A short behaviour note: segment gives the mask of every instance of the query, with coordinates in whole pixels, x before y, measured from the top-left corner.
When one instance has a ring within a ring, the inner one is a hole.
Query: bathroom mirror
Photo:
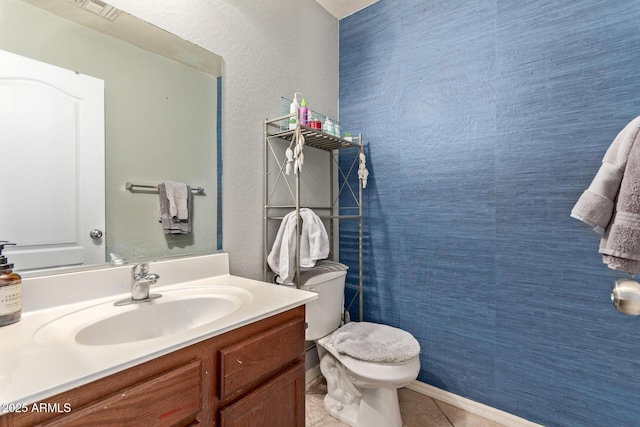
[[[28,276],[99,267],[111,261],[110,254],[131,263],[168,257],[210,253],[221,250],[220,158],[221,78],[222,58],[140,19],[95,0],[0,0],[0,49],[104,81],[104,152],[105,156],[104,191],[104,228],[101,237],[93,239],[104,248],[104,258],[97,263],[54,264],[39,268],[22,268],[19,261],[24,245],[5,250],[16,270]],[[205,189],[200,193],[192,192],[192,232],[184,235],[165,235],[159,220],[159,206],[156,185],[165,181],[176,181]],[[29,158],[10,160],[23,165],[24,176],[15,176],[6,184],[15,188],[36,172]],[[23,212],[35,211],[46,202],[34,196],[18,209]],[[6,226],[0,233],[0,240],[12,240],[21,245],[19,236],[10,235],[13,229]],[[127,182],[144,185],[127,188]],[[78,233],[89,233],[93,230],[79,230]]]

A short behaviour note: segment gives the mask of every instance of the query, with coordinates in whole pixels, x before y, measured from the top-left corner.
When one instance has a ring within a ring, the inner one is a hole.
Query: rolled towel
[[[613,200],[588,190],[586,190],[580,198],[571,213],[571,217],[581,221],[593,228],[593,230],[600,234],[604,233],[605,229],[611,218],[613,212],[614,206]]]

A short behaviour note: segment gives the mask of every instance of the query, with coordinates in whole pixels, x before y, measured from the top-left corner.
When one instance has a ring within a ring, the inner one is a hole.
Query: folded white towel
[[[285,215],[276,236],[272,249],[268,255],[267,260],[268,264],[277,277],[277,283],[292,284],[296,269],[295,261],[296,251],[296,213],[293,211]],[[329,242],[328,235],[321,219],[309,209],[303,207],[300,211],[301,224],[300,241],[300,267],[313,267],[316,261],[327,258],[329,254]]]
[[[189,191],[187,185],[183,183],[171,181],[164,181],[168,202],[169,200],[169,208],[170,214],[175,221],[186,221],[189,219],[188,198]]]

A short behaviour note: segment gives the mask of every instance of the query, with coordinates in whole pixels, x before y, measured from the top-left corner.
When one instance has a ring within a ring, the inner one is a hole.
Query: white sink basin
[[[143,341],[166,336],[207,325],[232,313],[251,300],[251,295],[248,291],[238,288],[226,287],[194,288],[158,290],[162,297],[146,302],[122,306],[114,306],[112,301],[82,309],[58,318],[46,324],[35,332],[34,339],[39,343],[49,343],[62,340],[72,340],[79,344],[93,346],[111,345]]]

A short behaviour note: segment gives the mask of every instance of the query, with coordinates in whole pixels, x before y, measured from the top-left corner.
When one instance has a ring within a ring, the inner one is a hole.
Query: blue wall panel
[[[419,380],[548,426],[638,425],[640,421],[640,320],[616,313],[609,300],[609,288],[620,273],[607,270],[597,253],[598,237],[568,215],[574,203],[589,184],[613,138],[640,110],[640,2],[622,1],[461,1],[383,0],[340,21],[340,120],[343,131],[363,132],[371,175],[365,196],[364,319],[400,327],[414,333],[423,347]],[[341,224],[340,260],[353,267],[348,281],[354,282],[358,256],[352,243],[358,224]]]

